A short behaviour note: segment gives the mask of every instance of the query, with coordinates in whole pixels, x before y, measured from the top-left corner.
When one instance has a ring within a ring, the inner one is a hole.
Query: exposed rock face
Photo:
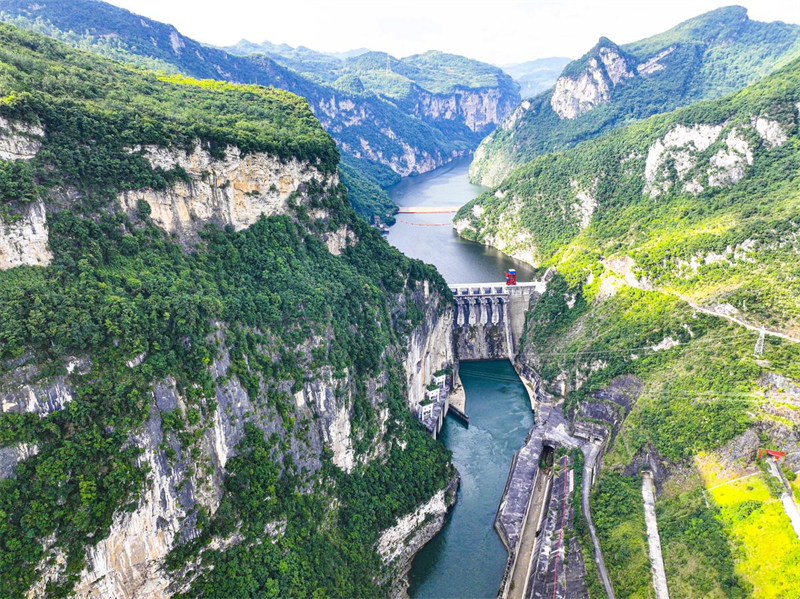
[[[393,581],[390,596],[397,599],[407,599],[408,580],[407,575],[413,559],[417,552],[441,530],[449,509],[455,502],[459,479],[458,474],[446,488],[440,491],[426,503],[420,506],[413,512],[399,519],[396,525],[382,533],[377,544],[377,550],[388,570],[399,574]]]
[[[183,240],[191,239],[204,224],[232,225],[235,230],[243,230],[256,222],[260,216],[271,216],[289,213],[289,197],[311,181],[327,186],[339,183],[336,176],[325,176],[312,166],[297,160],[283,161],[264,153],[242,154],[238,148],[230,146],[226,149],[224,159],[215,158],[198,144],[191,153],[156,147],[148,147],[141,150],[153,167],[168,170],[178,167],[183,168],[191,180],[178,182],[165,191],[147,190],[123,192],[118,198],[124,210],[134,212],[140,199],[149,205],[153,221],[166,231],[177,234]],[[298,203],[304,201],[301,193]]]
[[[696,160],[693,156],[704,150],[714,143],[722,130],[722,125],[710,125],[700,124],[689,127],[682,125],[677,125],[662,138],[656,141],[648,150],[645,168],[645,193],[655,198],[670,188],[672,184],[668,174],[665,170],[668,160],[673,164],[679,180],[683,180],[684,177],[694,165]]]
[[[648,76],[666,68],[665,65],[659,61],[670,54],[676,49],[677,45],[673,45],[651,57],[636,67],[638,73],[644,76]]]
[[[38,199],[20,208],[21,213],[16,220],[7,221],[0,218],[0,269],[7,269],[22,265],[39,266],[45,266],[51,263],[53,257],[49,247],[49,239],[45,206],[42,199]]]
[[[588,189],[582,188],[576,180],[570,180],[571,185],[575,191],[576,202],[572,207],[575,216],[579,222],[579,226],[581,230],[585,229],[588,225],[598,205],[596,194],[598,180],[596,178]]]
[[[768,148],[772,148],[780,146],[788,140],[788,135],[781,124],[764,116],[753,117],[751,123]]]
[[[626,79],[633,77],[634,75],[627,62],[615,49],[607,47],[602,47],[599,51],[599,56],[601,61],[605,67],[606,73],[611,80],[614,86],[618,85]]]
[[[39,449],[36,445],[25,443],[19,443],[17,444],[0,448],[0,479],[9,478],[14,476],[14,469],[19,462],[37,454]]]
[[[551,100],[551,106],[561,119],[574,119],[598,106],[607,103],[610,98],[610,88],[607,81],[599,67],[597,59],[592,58],[589,62],[589,67],[576,79],[568,77],[561,77],[557,82]]]
[[[725,140],[726,148],[722,148],[710,158],[711,168],[708,173],[708,184],[712,187],[723,187],[734,184],[744,178],[747,166],[753,164],[753,155],[746,140],[742,139],[734,129]]]
[[[0,116],[0,160],[30,160],[37,154],[41,147],[41,140],[44,135],[44,130],[37,125],[12,121]]]
[[[607,103],[611,97],[611,90],[625,81],[635,76],[635,72],[616,48],[603,45],[597,51],[596,55],[588,60],[586,67],[578,77],[563,76],[558,79],[550,101],[551,108],[556,112],[561,119],[574,119],[597,107]]]
[[[418,94],[415,112],[418,116],[430,118],[434,120],[461,121],[473,132],[483,132],[492,129],[503,121],[512,111],[519,97],[508,95],[498,88],[488,88],[486,89],[456,89],[450,94],[432,94],[423,90]]]
[[[0,217],[0,270],[22,265],[48,265],[53,258],[48,245],[48,233],[45,208],[41,198],[27,204],[12,206],[13,218],[6,220]],[[44,130],[38,125],[16,122],[0,117],[0,160],[29,160],[35,157],[41,147]]]
[[[363,137],[359,137],[359,145],[355,146],[346,142],[341,144],[343,150],[357,158],[378,162],[387,166],[402,177],[414,174],[421,174],[433,170],[455,158],[463,154],[463,152],[455,152],[451,155],[443,155],[439,153],[431,154],[426,150],[415,147],[396,137],[391,130],[387,129],[385,133],[395,140],[395,144],[400,146],[401,152],[388,155],[379,147],[374,146],[370,141]]]
[[[436,306],[430,305],[424,322],[412,331],[407,346],[408,350],[403,364],[408,386],[409,402],[412,406],[424,399],[425,387],[430,383],[433,373],[454,363],[453,338],[453,311],[451,307],[441,314]],[[427,283],[423,293],[428,294]]]

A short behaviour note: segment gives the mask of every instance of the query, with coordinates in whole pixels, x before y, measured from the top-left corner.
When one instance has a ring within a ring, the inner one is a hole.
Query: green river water
[[[443,529],[415,558],[410,575],[410,594],[413,599],[468,598],[495,598],[508,556],[493,527],[494,519],[504,488],[513,455],[522,445],[533,420],[526,390],[508,361],[460,363],[460,372],[467,399],[466,408],[471,423],[468,428],[449,415],[438,439],[453,452],[453,461],[462,477],[457,501]],[[521,281],[530,280],[531,267],[484,246],[460,239],[451,229],[452,214],[402,214],[390,231],[387,240],[409,256],[434,264],[449,283],[502,282],[504,269],[516,268]],[[424,175],[405,179],[391,191],[392,198],[400,206],[461,206],[484,190],[467,182],[468,162],[466,158]]]

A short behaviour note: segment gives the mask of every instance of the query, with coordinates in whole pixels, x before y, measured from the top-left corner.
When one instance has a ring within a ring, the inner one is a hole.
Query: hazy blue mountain
[[[521,63],[501,65],[502,69],[512,77],[520,86],[520,95],[524,98],[530,98],[552,87],[565,67],[572,59],[564,57],[551,57],[532,60]]]

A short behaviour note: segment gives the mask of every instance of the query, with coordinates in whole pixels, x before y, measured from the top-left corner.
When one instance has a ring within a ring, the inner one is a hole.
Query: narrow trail
[[[777,331],[773,331],[750,323],[735,316],[719,312],[715,310],[701,306],[686,297],[682,295],[663,288],[642,284],[631,271],[623,272],[612,268],[608,263],[604,261],[606,268],[617,277],[625,284],[636,289],[647,291],[655,291],[673,296],[685,302],[695,310],[708,315],[723,318],[751,331],[759,332],[763,331],[765,335],[786,340],[795,343],[800,343],[800,339]]]
[[[584,445],[583,450],[585,458],[582,482],[582,510],[587,522],[594,549],[595,561],[601,581],[604,587],[608,599],[615,599],[615,595],[613,589],[605,564],[596,530],[592,520],[589,502],[592,476],[595,467],[595,463],[599,453],[599,449],[594,443]]]
[[[723,318],[745,328],[760,333],[763,329],[764,335],[782,339],[796,343],[800,343],[800,339],[785,334],[780,332],[774,331],[751,324],[737,317],[730,315],[718,312],[709,308],[705,308],[679,295],[675,296],[684,301],[694,309],[699,312],[709,315]],[[670,293],[661,289],[665,293]]]

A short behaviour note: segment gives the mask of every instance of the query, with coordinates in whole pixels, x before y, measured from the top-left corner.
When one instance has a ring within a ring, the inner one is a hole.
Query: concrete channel
[[[669,599],[669,594],[657,522],[655,507],[655,490],[651,471],[643,471],[642,476],[642,494],[649,549],[649,555],[656,599]]]
[[[516,551],[516,555],[509,579],[506,596],[510,599],[522,599],[527,597],[529,574],[532,570],[541,538],[542,522],[549,506],[553,485],[553,468],[540,468],[537,473]],[[552,453],[552,448],[546,447],[542,454],[542,459],[546,461]]]

